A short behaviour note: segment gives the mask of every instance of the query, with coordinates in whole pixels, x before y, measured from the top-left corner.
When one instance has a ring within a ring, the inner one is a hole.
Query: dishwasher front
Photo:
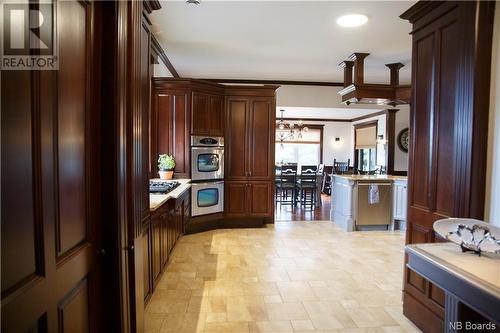
[[[356,229],[379,229],[384,226],[388,229],[391,224],[392,218],[392,182],[358,182],[357,187],[357,197],[356,222],[355,220]],[[373,184],[376,186],[374,190],[378,190],[378,197],[370,203],[370,188]]]

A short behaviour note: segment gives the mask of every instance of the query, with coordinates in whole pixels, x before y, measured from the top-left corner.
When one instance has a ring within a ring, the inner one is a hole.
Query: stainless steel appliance
[[[196,216],[216,213],[223,212],[224,206],[223,207],[224,195],[224,181],[213,181],[211,182],[200,182],[191,184],[191,215]]]
[[[192,155],[191,164],[191,177],[193,181],[224,179],[224,138],[220,137],[214,137],[192,136],[191,141],[191,151]]]
[[[358,183],[357,190],[357,206],[356,227],[358,230],[367,229],[377,229],[377,227],[383,227],[383,229],[388,229],[392,219],[392,183],[388,181],[386,182],[366,183],[362,182]],[[370,185],[377,186],[378,194],[378,198],[375,203],[370,203],[369,197]]]
[[[150,194],[166,194],[174,190],[174,189],[180,185],[180,183],[176,181],[151,181],[150,179],[149,190]]]

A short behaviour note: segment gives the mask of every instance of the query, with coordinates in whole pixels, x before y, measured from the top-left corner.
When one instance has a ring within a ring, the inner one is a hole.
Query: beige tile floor
[[[400,232],[360,232],[346,233],[329,221],[321,222],[283,222],[260,229],[234,229],[218,230],[182,237],[176,245],[166,271],[162,277],[147,307],[145,316],[146,332],[160,332],[185,333],[192,332],[221,333],[284,332],[419,332],[402,314],[401,291],[402,287],[404,234]]]

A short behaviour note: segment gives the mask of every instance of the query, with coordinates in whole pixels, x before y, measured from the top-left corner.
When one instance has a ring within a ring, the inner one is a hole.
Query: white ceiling
[[[299,118],[303,120],[312,119],[345,119],[350,120],[359,117],[374,113],[383,109],[383,108],[377,109],[355,109],[333,108],[324,108],[292,107],[277,107],[276,116],[279,119],[281,115],[280,109],[284,109],[283,118]]]
[[[324,81],[343,81],[342,70],[337,65],[355,51],[372,53],[365,61],[365,82],[384,83],[389,82],[389,73],[384,63],[401,62],[406,65],[401,71],[401,83],[409,83],[411,52],[410,24],[397,16],[413,5],[415,1],[256,1],[224,1],[202,0],[200,6],[188,4],[183,1],[162,1],[162,8],[152,14],[153,30],[174,66],[182,77]],[[335,22],[339,16],[349,13],[367,14],[369,20],[366,25],[355,28],[341,28]]]

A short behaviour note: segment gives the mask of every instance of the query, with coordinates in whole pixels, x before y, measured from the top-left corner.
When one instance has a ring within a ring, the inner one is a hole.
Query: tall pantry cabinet
[[[434,220],[450,217],[466,217],[482,219],[484,210],[485,176],[488,118],[492,30],[495,2],[481,1],[452,2],[438,1],[420,1],[403,14],[401,18],[409,20],[412,25],[412,96],[410,122],[410,139],[408,185],[408,215],[406,239],[407,244],[444,241],[432,231]],[[405,268],[403,292],[403,313],[424,332],[444,332],[444,322],[446,297],[444,291],[410,269]]]

